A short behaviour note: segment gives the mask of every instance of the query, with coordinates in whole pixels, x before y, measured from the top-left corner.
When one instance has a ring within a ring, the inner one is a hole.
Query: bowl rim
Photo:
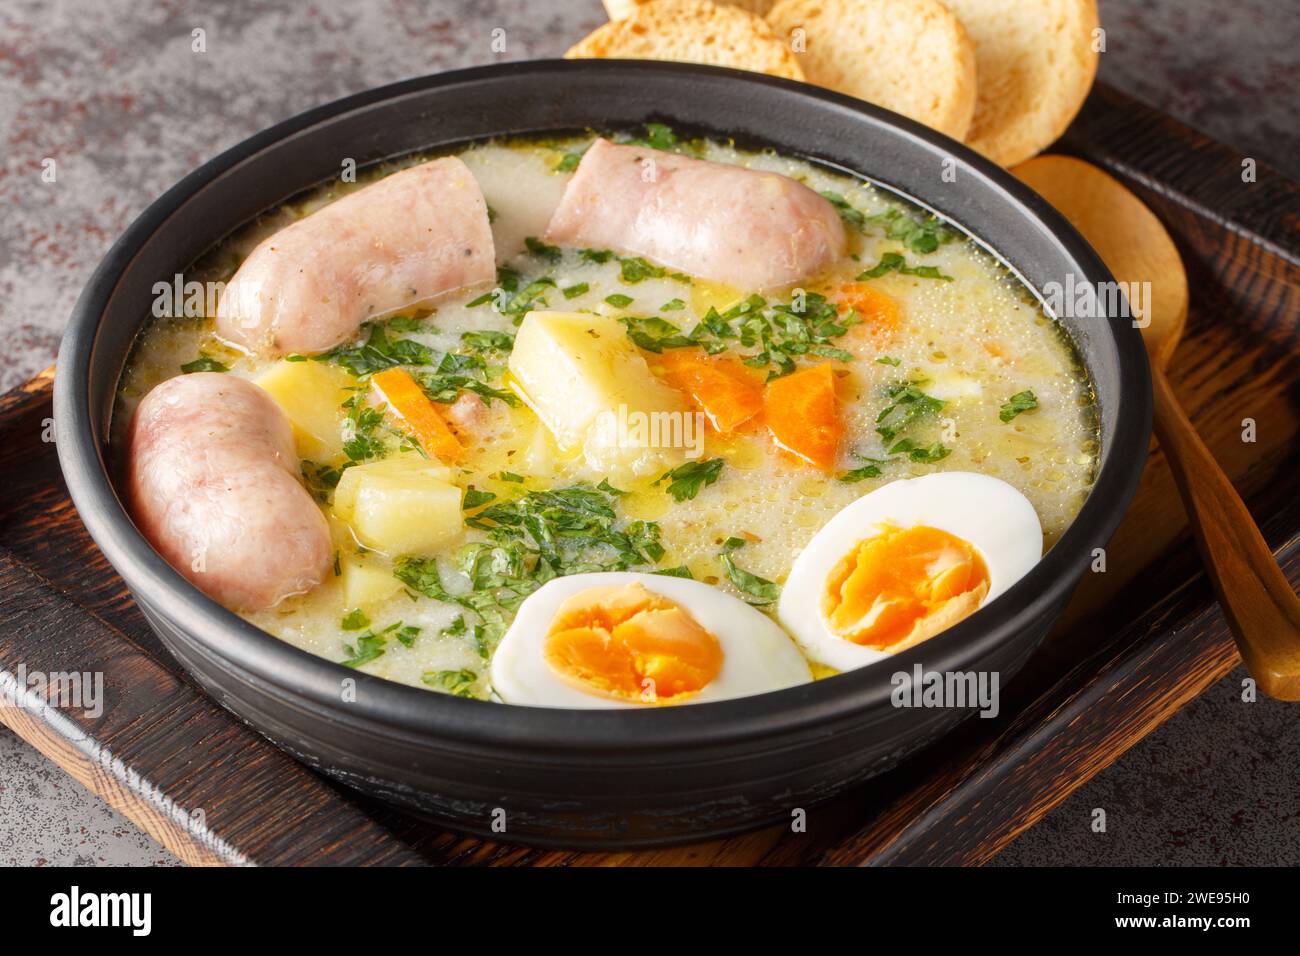
[[[1105,322],[1116,349],[1118,394],[1125,396],[1089,495],[1069,527],[1032,570],[995,601],[928,642],[875,664],[792,688],[723,701],[652,710],[581,710],[515,705],[455,698],[349,669],[273,637],[207,597],[163,560],[135,527],[111,480],[90,402],[89,379],[99,328],[120,280],[149,236],[204,186],[268,146],[351,111],[416,93],[513,75],[632,74],[652,79],[660,74],[696,75],[770,87],[857,113],[944,150],[976,168],[1021,207],[1021,216],[1046,228],[1089,278],[1111,280],[1103,261],[1074,228],[1028,186],[961,143],[880,107],[803,83],[727,68],[655,61],[542,59],[502,63],[443,72],[385,85],[319,106],[258,132],[201,165],[151,203],[121,235],[92,274],[69,319],[59,354],[54,390],[57,449],[70,496],[90,534],[141,605],[177,624],[190,647],[281,698],[379,733],[456,741],[465,746],[507,748],[519,755],[616,753],[636,757],[679,756],[685,748],[724,745],[801,731],[887,705],[892,689],[883,667],[910,672],[918,662],[931,671],[979,670],[977,663],[1065,599],[1092,553],[1109,539],[1136,490],[1150,437],[1152,397],[1146,355],[1136,328]],[[355,680],[355,702],[339,707],[342,679]]]

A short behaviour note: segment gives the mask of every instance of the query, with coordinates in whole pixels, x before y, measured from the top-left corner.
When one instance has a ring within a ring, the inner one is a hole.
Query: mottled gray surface
[[[993,863],[1002,866],[1062,864],[1108,866],[1141,865],[1234,866],[1249,865],[1294,866],[1300,864],[1300,734],[1297,730],[1298,705],[1261,698],[1250,704],[1242,700],[1243,667],[1225,678],[1090,782],[1000,854]],[[1094,810],[1105,810],[1105,832],[1093,831]]]
[[[151,200],[203,160],[274,122],[325,101],[380,84],[458,66],[557,54],[604,19],[598,0],[501,0],[481,3],[333,0],[310,3],[270,0],[206,4],[191,2],[4,0],[0,17],[0,389],[14,386],[53,361],[60,331],[84,281],[112,241]],[[1292,710],[1270,702],[1242,705],[1231,677],[1141,744],[1003,854],[1002,863],[1300,862],[1300,732]],[[1300,125],[1295,112],[1300,66],[1294,26],[1298,0],[1101,0],[1107,42],[1102,78],[1300,179]],[[147,864],[167,855],[11,735],[0,731],[0,863],[83,862]],[[1100,805],[1108,810],[1108,833],[1097,837],[1088,830],[1089,810]],[[194,29],[206,30],[206,53],[192,51]],[[41,181],[42,161],[55,160],[56,182]],[[506,52],[491,52],[495,29],[505,30]]]

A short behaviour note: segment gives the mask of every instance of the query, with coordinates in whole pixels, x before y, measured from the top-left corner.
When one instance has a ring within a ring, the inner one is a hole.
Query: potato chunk
[[[358,539],[366,547],[394,556],[428,552],[456,537],[462,532],[461,489],[450,481],[450,470],[440,464],[429,462],[417,456],[404,456],[349,468],[344,471],[335,493],[333,508],[338,517],[350,524]]]
[[[296,448],[300,457],[314,462],[327,462],[341,456],[343,443],[342,430],[343,411],[341,405],[354,394],[355,379],[342,368],[315,361],[282,361],[277,362],[254,379],[254,383],[266,390],[285,412],[293,425]]]
[[[521,324],[509,362],[513,386],[551,432],[562,454],[581,450],[590,468],[607,475],[647,475],[682,457],[681,448],[694,439],[688,408],[682,395],[656,378],[620,323],[615,318],[587,313],[530,312]]]
[[[340,561],[340,582],[342,587],[345,607],[351,609],[368,607],[383,602],[397,593],[403,586],[401,581],[393,574],[392,569],[377,562],[369,561],[361,557],[348,557]]]

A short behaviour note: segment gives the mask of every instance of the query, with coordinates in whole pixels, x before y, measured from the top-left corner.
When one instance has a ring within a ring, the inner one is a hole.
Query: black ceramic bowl
[[[205,164],[156,201],[114,245],[80,297],[61,349],[55,391],[59,455],[71,495],[86,525],[172,654],[215,699],[300,760],[354,787],[441,820],[454,828],[537,844],[631,846],[716,835],[779,819],[883,770],[945,732],[971,711],[950,709],[902,709],[891,706],[891,674],[919,663],[933,671],[997,671],[1004,684],[1028,657],[1069,598],[1094,548],[1105,543],[1131,499],[1146,456],[1151,404],[1147,363],[1138,335],[1128,321],[1063,320],[1092,375],[1100,410],[1102,449],[1096,486],[1073,525],[1029,574],[985,609],[933,639],[878,665],[789,690],[730,701],[647,711],[584,711],[515,707],[454,698],[356,673],[274,639],[202,595],[155,553],[130,520],[109,473],[108,422],[118,377],[152,301],[152,284],[182,271],[218,239],[299,191],[337,175],[345,156],[363,165],[403,154],[501,135],[581,129],[627,129],[652,119],[801,155],[866,176],[944,214],[968,230],[1033,285],[1111,279],[1097,255],[1055,211],[1011,176],[955,142],[887,111],[806,85],[728,70],[651,62],[537,61],[440,74],[354,96],[277,125]],[[343,703],[343,680],[355,680],[355,701]]]

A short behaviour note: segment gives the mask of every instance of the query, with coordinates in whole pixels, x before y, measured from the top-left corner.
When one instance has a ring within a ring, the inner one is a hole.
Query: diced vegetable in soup
[[[1023,577],[1075,518],[1091,486],[1099,447],[1091,388],[1067,337],[1007,269],[958,230],[879,188],[799,159],[702,140],[680,141],[656,125],[652,141],[636,135],[494,142],[378,170],[360,183],[324,185],[224,241],[183,278],[206,294],[176,296],[170,276],[158,286],[165,316],[147,324],[121,382],[114,436],[128,464],[140,527],[184,575],[271,635],[348,667],[441,693],[520,704],[598,708],[678,705],[776,690],[888,657],[965,619]],[[273,402],[242,400],[249,411],[210,460],[184,403],[222,402],[215,381],[249,380]],[[234,513],[264,536],[257,559],[204,552],[240,536],[207,531]],[[302,483],[259,498],[256,482],[222,479],[248,464],[241,444],[262,449],[254,465],[283,485],[286,470]],[[203,458],[203,468],[150,470],[150,449],[182,447]],[[276,567],[322,548],[298,527],[329,539],[329,570]],[[325,524],[261,514],[267,500],[318,508]],[[244,565],[273,568],[284,586],[240,587]],[[203,387],[150,394],[169,378],[205,372]],[[409,191],[420,203],[409,222],[391,221]],[[291,434],[296,461],[281,461]],[[220,589],[204,568],[222,568]]]

